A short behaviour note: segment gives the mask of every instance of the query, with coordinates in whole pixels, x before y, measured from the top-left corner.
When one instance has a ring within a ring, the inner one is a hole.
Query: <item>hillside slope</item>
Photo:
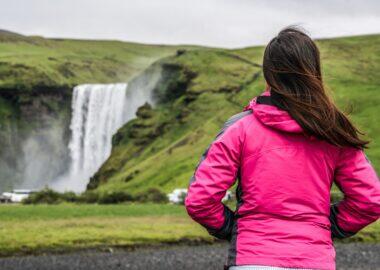
[[[123,82],[127,81],[159,58],[173,54],[179,48],[191,48],[187,46],[175,46],[149,45],[117,41],[78,40],[62,39],[49,39],[33,36],[25,36],[6,31],[0,29],[0,90],[32,90],[48,88],[71,88],[78,84],[90,82],[94,83]]]
[[[161,103],[154,109],[147,105],[139,109],[138,118],[127,123],[113,138],[113,150],[111,156],[91,180],[88,187],[102,192],[110,190],[124,190],[134,193],[153,187],[157,187],[166,192],[181,187],[186,187],[196,165],[201,155],[226,120],[232,115],[241,111],[251,98],[263,91],[264,83],[260,67],[264,47],[253,47],[237,50],[187,51],[179,55],[163,59],[153,65],[162,65],[162,80],[157,86],[155,92]],[[379,113],[380,95],[377,90],[380,85],[380,49],[378,45],[380,41],[380,35],[367,36],[330,39],[317,41],[321,51],[325,80],[339,106],[344,110],[351,106],[353,107],[352,118],[360,128],[368,133],[368,137],[373,141],[367,153],[376,169],[380,171],[380,136]]]

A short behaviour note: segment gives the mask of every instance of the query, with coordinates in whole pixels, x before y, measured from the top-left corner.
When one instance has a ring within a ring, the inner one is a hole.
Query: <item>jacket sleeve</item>
[[[243,113],[229,119],[224,126],[222,130],[203,155],[193,176],[190,183],[187,196],[185,201],[185,205],[188,213],[195,221],[199,223],[207,229],[211,235],[221,239],[230,239],[234,216],[233,212],[221,202],[227,191],[234,183],[236,179],[240,164],[240,157],[243,140],[243,134],[241,121],[239,121],[243,115],[248,113]]]
[[[350,237],[369,224],[376,221],[380,216],[380,183],[376,173],[365,155],[361,150],[350,148],[346,148],[342,150],[335,172],[335,182],[344,195],[344,199],[340,202],[331,206],[330,213],[331,228],[333,237],[340,238]]]

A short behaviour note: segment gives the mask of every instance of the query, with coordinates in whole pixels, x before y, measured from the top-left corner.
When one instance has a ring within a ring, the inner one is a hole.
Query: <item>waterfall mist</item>
[[[52,119],[50,123],[49,127],[40,130],[39,134],[29,136],[22,145],[22,177],[23,181],[20,187],[30,189],[39,189],[45,186],[48,186],[52,179],[65,172],[68,167],[68,150],[62,145],[65,141],[64,137],[65,131],[65,127],[61,125],[62,123]]]
[[[6,135],[5,140],[7,143],[3,144],[2,151],[0,158],[0,191],[8,191],[14,188],[39,189],[50,184],[52,180],[66,172],[69,164],[69,152],[67,146],[69,139],[70,107],[71,96],[66,90],[56,89],[49,92],[44,92],[38,95],[26,93],[22,93],[17,98],[23,102],[12,103],[16,112],[11,121],[11,126],[2,133]]]

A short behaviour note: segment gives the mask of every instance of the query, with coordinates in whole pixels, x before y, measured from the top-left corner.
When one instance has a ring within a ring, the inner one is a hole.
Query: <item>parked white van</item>
[[[14,203],[18,203],[22,202],[23,199],[28,198],[31,194],[35,192],[34,190],[20,189],[16,189],[9,192],[4,192],[2,195],[3,197],[8,199],[9,201]]]

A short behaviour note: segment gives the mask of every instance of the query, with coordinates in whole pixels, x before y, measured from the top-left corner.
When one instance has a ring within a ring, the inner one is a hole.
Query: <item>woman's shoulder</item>
[[[232,116],[226,121],[216,137],[216,140],[222,140],[228,138],[239,138],[239,140],[243,139],[246,135],[247,129],[248,131],[248,127],[252,122],[254,117],[252,111],[250,110],[245,110]]]
[[[249,116],[253,114],[252,110],[245,110],[232,116],[225,122],[224,126],[227,127],[228,127],[238,122],[239,121],[243,120],[247,120],[250,118],[246,118]]]

